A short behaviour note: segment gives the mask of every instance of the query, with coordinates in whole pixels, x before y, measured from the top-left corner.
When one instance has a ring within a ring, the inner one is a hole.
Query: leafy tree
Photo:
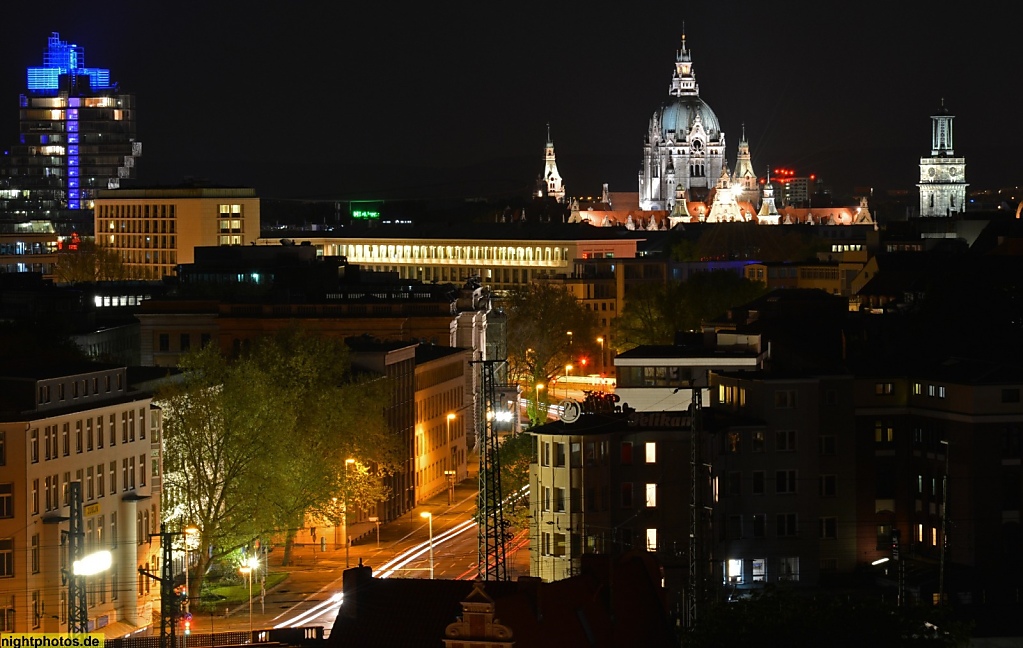
[[[73,284],[84,283],[92,283],[100,281],[120,281],[135,278],[116,251],[98,246],[92,241],[81,241],[76,250],[63,250],[59,252],[53,270],[57,283]]]
[[[203,577],[212,565],[246,543],[260,532],[256,519],[263,490],[250,490],[253,470],[266,445],[265,439],[272,437],[277,430],[272,383],[247,379],[247,365],[231,367],[211,345],[182,359],[180,367],[186,371],[184,382],[161,390],[157,399],[164,411],[164,493],[169,496],[164,512],[165,519],[180,526],[194,525],[199,528],[194,555],[199,558],[190,585],[190,597],[201,591]]]
[[[520,492],[529,482],[529,469],[532,453],[532,435],[521,433],[506,438],[499,448],[498,453],[500,461],[502,494],[506,496]],[[528,497],[521,498],[512,498],[503,509],[504,518],[514,527],[524,528],[529,509]]]
[[[575,363],[580,356],[591,357],[595,356],[596,314],[589,311],[570,293],[560,285],[548,283],[533,283],[511,291],[505,303],[508,315],[508,358],[512,375],[520,380],[528,381],[524,391],[533,402],[528,412],[533,425],[546,419],[546,409],[552,397],[550,389],[537,389],[537,384],[545,384],[566,365]]]
[[[758,282],[752,282],[726,269],[693,274],[686,282],[672,282],[662,285],[648,284],[637,287],[629,296],[625,305],[615,322],[617,343],[620,351],[644,344],[673,344],[676,331],[698,330],[702,323],[725,312],[728,308],[748,302],[765,293],[765,286]]]
[[[258,344],[247,359],[264,375],[260,379],[276,382],[275,405],[279,421],[278,440],[257,461],[256,478],[262,483],[262,474],[274,474],[274,487],[264,493],[263,526],[285,532],[284,564],[288,565],[296,531],[302,527],[306,512],[328,506],[350,486],[343,483],[347,459],[356,457],[386,472],[397,464],[397,445],[389,433],[382,415],[386,399],[384,381],[353,380],[346,346],[338,339],[314,337],[293,328]],[[251,488],[259,489],[261,483],[254,483]],[[356,474],[349,467],[349,478]]]
[[[210,346],[184,358],[185,382],[167,389],[158,396],[164,407],[166,490],[174,495],[166,509],[166,519],[199,526],[197,576],[191,582],[192,592],[200,591],[203,576],[211,565],[261,534],[280,533],[285,537],[285,565],[289,560],[295,532],[302,524],[305,513],[326,507],[345,492],[344,469],[349,457],[372,467],[373,477],[394,467],[399,450],[397,439],[389,434],[383,418],[384,382],[357,379],[350,370],[346,348],[341,342],[314,337],[294,329],[264,340],[229,364]],[[371,498],[384,493],[368,487],[358,489],[348,503],[354,506],[372,504]]]

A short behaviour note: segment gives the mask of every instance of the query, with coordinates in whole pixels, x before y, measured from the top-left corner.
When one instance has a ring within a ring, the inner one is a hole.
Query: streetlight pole
[[[434,552],[432,525],[432,513],[428,512],[423,512],[420,514],[422,518],[427,518],[429,523],[429,549],[430,571],[430,579],[433,580],[435,575]]]
[[[603,377],[604,371],[604,340],[603,336],[596,337],[596,341],[600,344],[600,357],[599,372],[602,378]]]
[[[452,445],[451,430],[451,422],[456,419],[456,414],[452,412],[446,415],[446,421],[448,456],[451,463],[450,470],[457,470],[456,453],[455,447]],[[449,500],[449,506],[451,503]]]
[[[354,458],[345,459],[344,478],[343,506],[342,517],[342,539],[345,544],[346,555],[346,568],[350,567],[350,544],[348,540],[347,527],[348,491],[349,491],[348,476],[348,465],[356,463]]]
[[[939,577],[939,596],[938,605],[944,604],[944,592],[945,570],[947,538],[947,518],[948,496],[949,464],[950,446],[948,440],[941,440],[939,443],[945,446],[945,468],[942,487],[941,541],[940,554]]]
[[[252,572],[258,568],[259,560],[254,556],[250,556],[240,569],[240,572],[247,575],[248,581],[248,597],[249,619],[249,640],[251,640],[253,629],[252,583]]]
[[[569,384],[568,378],[573,367],[570,363],[565,366],[565,397],[567,400],[568,396]]]

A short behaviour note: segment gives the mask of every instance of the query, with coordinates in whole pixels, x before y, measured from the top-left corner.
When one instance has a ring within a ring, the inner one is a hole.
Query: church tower
[[[563,203],[565,198],[565,190],[562,178],[559,173],[557,168],[554,147],[550,134],[550,128],[548,123],[547,128],[547,138],[545,150],[545,167],[542,175],[538,183],[537,197],[549,196],[555,198],[559,203]]]
[[[739,200],[750,203],[755,207],[759,198],[759,192],[756,175],[753,169],[748,142],[745,136],[745,129],[743,124],[741,140],[738,145],[737,163],[733,177],[733,182],[741,186],[741,192],[738,197]]]
[[[773,187],[770,181],[770,171],[768,168],[768,174],[763,189],[763,197],[757,217],[758,223],[768,225],[776,225],[780,223],[780,216],[775,203],[773,192]]]
[[[932,124],[932,144],[930,157],[921,157],[920,166],[920,180],[918,184],[920,192],[920,202],[919,217],[945,217],[965,210],[966,190],[968,185],[965,181],[965,158],[954,156],[952,123],[954,118],[949,112],[943,102],[937,114],[931,116]]]

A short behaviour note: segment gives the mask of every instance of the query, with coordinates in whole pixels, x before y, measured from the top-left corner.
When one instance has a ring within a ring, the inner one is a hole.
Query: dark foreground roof
[[[516,582],[491,581],[482,584],[486,595],[495,601],[495,622],[511,629],[514,645],[535,648],[650,646],[676,646],[668,620],[658,567],[652,555],[637,552],[616,557],[585,555],[580,575],[548,584],[534,578],[523,578]],[[374,578],[369,566],[346,570],[344,577],[344,600],[328,640],[334,647],[371,646],[382,648],[442,647],[446,627],[463,616],[462,601],[470,600],[475,584],[470,581]],[[477,637],[463,638],[467,645],[472,645]]]

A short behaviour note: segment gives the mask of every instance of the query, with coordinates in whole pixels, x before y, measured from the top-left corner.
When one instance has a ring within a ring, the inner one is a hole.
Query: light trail
[[[275,629],[286,627],[299,627],[318,616],[325,615],[330,607],[335,606],[332,617],[336,617],[338,611],[343,601],[343,592],[337,591],[328,599],[317,604],[308,610],[274,625]],[[377,578],[388,578],[416,559],[429,552],[430,540],[412,546],[381,566]],[[473,518],[460,523],[434,536],[433,541],[434,550],[439,545],[443,544],[476,527],[477,523]],[[511,503],[525,496],[528,492],[530,486],[526,485],[504,498],[504,503]],[[516,551],[529,542],[527,537],[521,541],[517,539],[526,535],[527,531],[521,531],[512,542],[518,542],[512,551]],[[455,579],[464,580],[467,574],[478,573],[478,566]]]

